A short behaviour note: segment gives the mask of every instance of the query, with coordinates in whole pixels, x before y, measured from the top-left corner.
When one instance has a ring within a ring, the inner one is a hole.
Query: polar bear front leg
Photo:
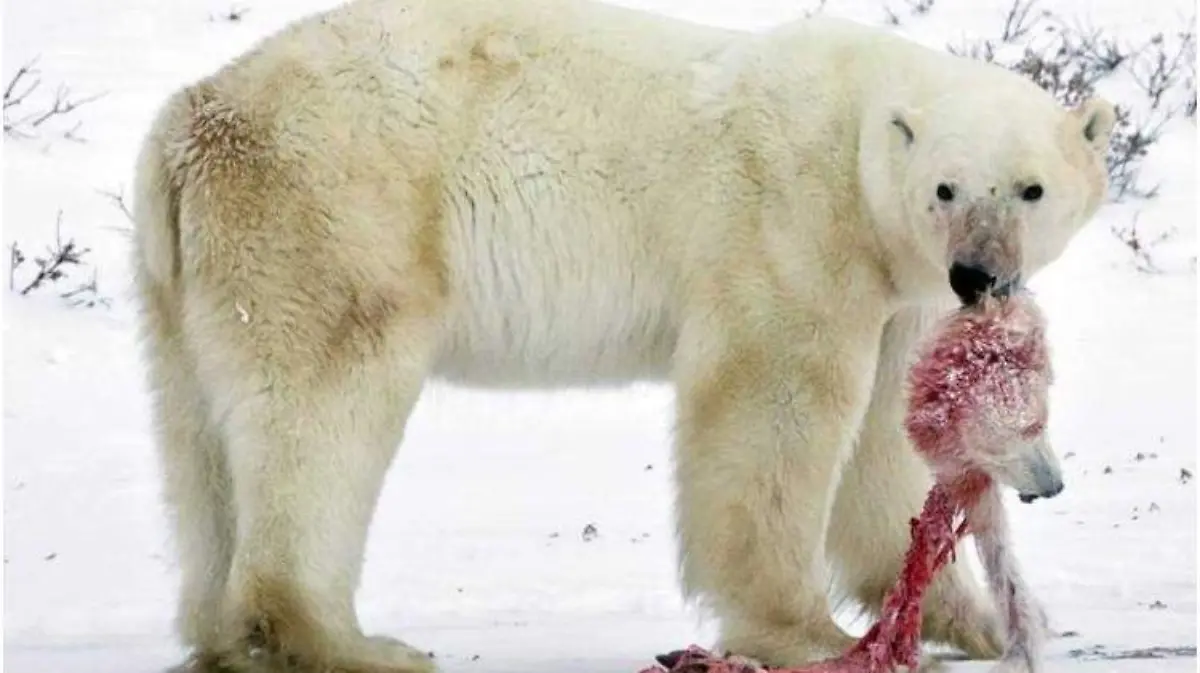
[[[777,330],[756,326],[755,334],[738,337],[685,326],[677,355],[676,511],[684,591],[713,609],[721,621],[720,651],[748,657],[770,666],[796,666],[838,655],[856,641],[832,620],[827,599],[828,580],[824,548],[834,489],[865,406],[876,352],[838,326],[787,320],[790,324]],[[870,335],[870,344],[877,343],[877,333]]]
[[[885,327],[872,397],[853,456],[844,471],[835,503],[827,548],[836,570],[840,594],[861,604],[869,614],[877,614],[899,573],[910,541],[909,519],[919,513],[933,478],[903,432],[904,384],[913,344],[940,314],[936,309],[911,308],[900,311]],[[948,564],[937,576],[923,600],[923,636],[933,642],[950,644],[974,659],[993,659],[1001,654],[1004,632],[997,612],[989,601],[986,590],[963,562]],[[960,544],[959,554],[970,553],[968,544]]]

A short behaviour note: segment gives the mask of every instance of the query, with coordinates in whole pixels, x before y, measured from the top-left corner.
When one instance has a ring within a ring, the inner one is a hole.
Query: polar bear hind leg
[[[264,671],[337,671],[341,673],[417,673],[434,670],[427,656],[398,641],[362,635],[354,607],[368,528],[384,478],[434,355],[447,288],[438,243],[437,189],[421,182],[392,188],[373,202],[359,198],[359,185],[343,182],[324,192],[311,167],[289,165],[276,150],[273,137],[219,93],[200,85],[171,100],[151,133],[141,160],[136,267],[145,308],[143,323],[171,506],[185,564],[180,627],[194,654],[190,670],[253,673]],[[390,226],[367,226],[368,221],[386,217]]]

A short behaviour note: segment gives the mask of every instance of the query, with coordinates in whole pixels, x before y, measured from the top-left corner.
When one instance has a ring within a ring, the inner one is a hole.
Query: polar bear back
[[[754,220],[773,201],[807,219],[815,264],[824,239],[871,238],[857,190],[859,125],[872,106],[913,105],[981,88],[956,85],[985,77],[1019,87],[992,67],[974,64],[850,22],[828,19],[803,20],[764,34],[738,33],[584,0],[362,0],[297,22],[207,80],[222,100],[270,132],[278,157],[302,160],[313,181],[328,187],[328,199],[403,232],[413,223],[386,220],[398,203],[421,195],[436,218],[450,284],[447,333],[436,370],[445,377],[487,384],[599,382],[666,376],[693,280],[728,259],[750,268],[761,265],[764,246]]]

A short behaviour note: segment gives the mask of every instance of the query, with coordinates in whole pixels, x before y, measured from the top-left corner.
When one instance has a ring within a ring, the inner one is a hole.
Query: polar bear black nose
[[[972,305],[977,303],[984,293],[996,283],[996,277],[989,273],[981,267],[967,264],[953,263],[949,271],[949,282],[953,291],[964,305]]]

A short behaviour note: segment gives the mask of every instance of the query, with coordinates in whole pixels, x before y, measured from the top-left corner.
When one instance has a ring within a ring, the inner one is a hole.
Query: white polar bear
[[[902,559],[909,517],[917,512],[931,479],[901,432],[902,384],[908,350],[930,319],[955,301],[1010,287],[1056,258],[1105,197],[1104,153],[1114,120],[1112,105],[1096,99],[1068,111],[1032,84],[1000,68],[929,50],[883,32],[836,20],[803,20],[762,35],[721,30],[583,0],[361,0],[300,21],[166,101],[144,144],[137,171],[136,260],[158,444],[183,572],[178,625],[195,670],[405,672],[430,670],[433,663],[401,641],[361,635],[354,604],[368,524],[408,414],[427,378],[503,387],[671,381],[677,389],[676,481],[683,586],[721,619],[721,647],[776,665],[794,665],[836,653],[852,640],[831,618],[827,588],[876,610]],[[925,636],[981,657],[999,652],[994,611],[961,563],[944,574],[927,599]]]

